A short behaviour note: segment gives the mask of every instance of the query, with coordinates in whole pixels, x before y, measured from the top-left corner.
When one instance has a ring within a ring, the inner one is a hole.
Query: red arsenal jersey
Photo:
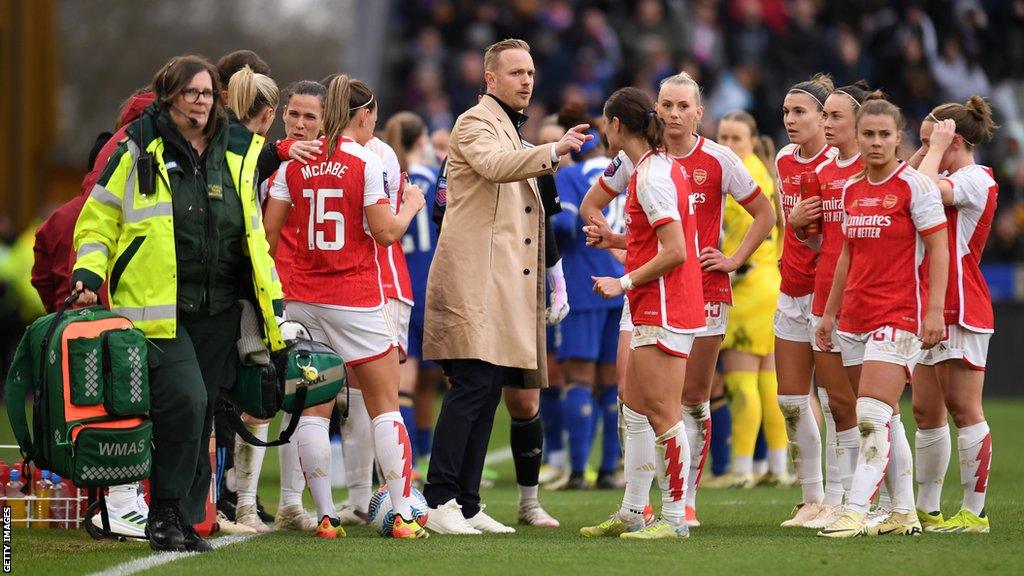
[[[664,155],[648,152],[638,163],[629,180],[626,203],[627,251],[625,266],[627,273],[635,270],[656,256],[661,249],[656,230],[661,225],[681,225],[686,243],[687,260],[657,280],[635,288],[628,293],[628,300],[634,325],[656,325],[675,332],[688,333],[697,332],[705,328],[704,309],[701,278],[696,246],[696,219],[689,201],[690,188],[682,169]]]
[[[698,136],[693,148],[686,156],[672,158],[682,166],[689,177],[690,192],[690,203],[695,212],[698,232],[698,251],[706,247],[721,249],[722,223],[726,194],[732,195],[739,204],[745,205],[757,198],[760,193],[759,188],[739,158],[730,149],[702,136]],[[702,271],[703,293],[705,302],[721,302],[732,304],[731,284],[728,273]]]
[[[814,294],[812,302],[812,314],[822,317],[831,289],[835,270],[844,240],[842,228],[843,214],[842,193],[848,179],[864,171],[860,153],[843,161],[838,156],[830,158],[816,168],[821,186],[822,218],[822,236],[814,278]]]
[[[938,189],[932,181],[904,163],[900,163],[893,173],[877,184],[865,177],[854,178],[847,183],[843,196],[845,214],[843,228],[849,248],[850,263],[843,303],[843,311],[839,318],[839,330],[849,333],[868,333],[887,325],[917,333],[927,301],[927,280],[923,266],[924,246],[921,237],[943,230],[946,226],[946,219]]]
[[[381,276],[377,261],[378,246],[371,236],[363,211],[366,206],[389,203],[383,167],[379,157],[348,138],[341,138],[334,153],[328,156],[326,144],[318,158],[305,165],[292,161],[281,164],[270,190],[271,197],[292,203],[291,222],[298,223],[297,237],[290,256],[291,262],[286,298],[290,300],[358,309],[377,308],[384,304]]]
[[[992,168],[978,165],[969,165],[944,178],[952,185],[953,205],[945,208],[947,218],[950,256],[950,269],[944,308],[945,323],[959,325],[976,332],[992,332],[994,328],[993,313],[990,294],[979,266],[979,262],[991,228],[996,208],[998,185],[994,180]]]
[[[783,252],[780,260],[781,292],[792,297],[800,297],[810,294],[814,291],[814,272],[818,256],[816,251],[801,242],[790,227],[786,226],[784,231]],[[789,144],[780,150],[776,158],[776,170],[778,182],[778,189],[782,205],[784,219],[787,220],[791,210],[801,198],[800,187],[800,177],[802,173],[813,170],[835,153],[834,149],[826,145],[813,158],[805,159],[799,155],[799,145]]]

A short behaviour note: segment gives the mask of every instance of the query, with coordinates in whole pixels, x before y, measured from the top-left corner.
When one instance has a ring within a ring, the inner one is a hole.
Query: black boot
[[[196,530],[191,526],[184,527],[184,547],[186,551],[200,553],[213,550],[213,548],[209,541],[200,536]]]
[[[155,551],[169,551],[180,552],[186,550],[185,538],[175,504],[155,501],[148,518],[146,533],[149,540],[150,548]]]

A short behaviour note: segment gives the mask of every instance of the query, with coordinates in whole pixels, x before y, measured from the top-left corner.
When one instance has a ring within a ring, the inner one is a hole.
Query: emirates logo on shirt
[[[702,185],[706,182],[708,174],[706,170],[702,169],[698,169],[693,172],[693,179],[698,185]]]
[[[890,209],[896,206],[898,199],[896,195],[889,194],[885,196],[883,200],[882,205],[884,209]]]

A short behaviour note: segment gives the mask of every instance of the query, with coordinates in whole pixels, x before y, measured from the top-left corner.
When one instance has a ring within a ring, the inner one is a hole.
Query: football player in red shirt
[[[285,305],[289,318],[305,325],[313,337],[331,345],[345,359],[350,379],[358,381],[372,422],[375,453],[390,494],[395,516],[391,534],[397,538],[424,538],[428,535],[418,522],[419,507],[411,497],[411,443],[397,406],[399,375],[397,337],[387,310],[380,268],[377,263],[378,244],[385,247],[401,238],[415,214],[425,205],[421,191],[412,185],[405,186],[404,202],[397,214],[392,213],[384,168],[379,157],[362,146],[372,138],[378,112],[373,94],[365,83],[338,74],[328,85],[324,115],[325,151],[307,165],[289,161],[280,168],[271,189],[266,218],[272,252],[285,221],[292,208],[306,225],[306,236],[293,253],[292,277]],[[331,402],[305,410],[295,434],[303,470],[315,502],[320,523],[316,535],[331,538],[345,535],[330,496],[330,453],[328,433]]]
[[[842,229],[842,191],[848,179],[862,172],[864,168],[855,134],[855,122],[857,111],[870,92],[866,82],[860,81],[855,84],[838,88],[826,99],[824,107],[825,116],[824,131],[826,143],[838,152],[815,168],[821,188],[820,193],[798,202],[791,210],[787,223],[800,240],[818,250],[811,309],[811,327],[816,327],[824,310],[832,283],[835,266],[844,241]],[[824,352],[812,342],[814,353],[814,373],[826,426],[824,498],[819,516],[803,523],[804,527],[820,529],[838,519],[845,493],[850,489],[859,445],[859,437],[856,427],[856,395],[846,373],[838,350]],[[807,233],[806,227],[817,222],[818,232],[812,235]]]
[[[873,95],[859,109],[856,123],[857,139],[865,166],[864,174],[848,180],[843,192],[845,241],[836,266],[832,289],[815,335],[818,346],[825,351],[839,344],[843,361],[858,389],[857,414],[861,443],[851,491],[843,515],[817,534],[824,537],[845,538],[868,534],[919,535],[922,528],[913,509],[913,482],[911,474],[892,474],[892,514],[872,529],[865,523],[870,499],[883,477],[892,452],[911,450],[905,434],[899,434],[894,424],[905,384],[923,352],[941,341],[944,330],[943,316],[949,252],[945,234],[946,218],[936,183],[895,157],[905,123],[898,107]],[[842,304],[843,312],[836,327],[836,316]],[[837,328],[838,342],[832,341],[833,328]]]
[[[918,496],[917,512],[926,532],[989,532],[989,520],[984,508],[991,453],[991,437],[982,407],[982,394],[988,345],[994,326],[991,298],[978,264],[995,215],[998,190],[992,169],[975,163],[974,146],[992,138],[995,127],[989,104],[979,96],[972,96],[965,104],[949,103],[935,108],[922,123],[920,133],[922,148],[910,162],[919,161],[918,171],[937,182],[948,220],[950,264],[944,311],[946,330],[943,340],[924,355],[914,374],[913,387],[914,410],[918,426],[916,442]],[[944,520],[939,506],[943,480],[949,463],[951,444],[947,420],[947,408],[958,430],[959,463],[963,493],[962,507],[953,517]]]
[[[819,427],[812,411],[810,398],[813,367],[811,312],[817,251],[799,241],[791,227],[785,226],[783,234],[783,249],[780,261],[781,286],[773,327],[775,332],[776,370],[779,386],[778,402],[786,421],[789,440],[802,492],[802,500],[791,518],[781,524],[785,527],[799,527],[822,514],[824,494],[821,467],[821,443]],[[825,140],[825,102],[834,89],[831,78],[817,74],[813,79],[795,84],[788,92],[783,102],[783,119],[790,141],[776,156],[777,185],[785,221],[801,197],[800,184],[802,175],[813,170],[835,153]]]
[[[627,190],[625,235],[615,235],[607,227],[587,226],[588,244],[598,248],[626,248],[625,274],[620,278],[595,277],[594,291],[607,298],[628,294],[630,312],[634,324],[622,408],[625,424],[624,463],[627,486],[620,509],[601,525],[581,528],[581,536],[619,536],[630,539],[686,538],[689,534],[685,516],[686,477],[689,463],[689,449],[678,405],[685,378],[686,364],[696,334],[705,328],[702,293],[696,245],[696,219],[689,201],[690,187],[681,167],[662,153],[665,123],[654,111],[650,98],[638,88],[624,88],[614,93],[605,104],[606,136],[611,147],[622,150],[634,166]],[[645,515],[651,482],[657,476],[662,494],[662,512],[660,520],[648,526]],[[605,195],[604,204],[609,204],[616,192]]]
[[[710,444],[710,395],[719,349],[723,340],[732,296],[729,274],[739,268],[770,233],[776,221],[774,210],[739,158],[730,149],[695,133],[703,111],[700,86],[686,72],[662,80],[657,103],[657,113],[666,124],[664,150],[668,157],[680,165],[689,179],[691,204],[695,212],[707,328],[696,336],[681,400],[690,454],[686,509],[687,521],[690,526],[699,526],[695,509],[696,492]],[[733,196],[753,217],[754,221],[735,253],[727,256],[719,250],[726,194]],[[609,193],[620,191],[634,170],[632,160],[620,153],[596,186]],[[622,328],[631,329],[627,322]]]

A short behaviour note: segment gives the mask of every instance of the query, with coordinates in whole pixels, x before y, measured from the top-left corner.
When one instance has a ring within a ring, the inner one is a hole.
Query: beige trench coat
[[[451,135],[448,161],[447,206],[440,236],[428,278],[423,343],[425,359],[479,359],[495,365],[526,369],[526,387],[538,388],[547,386],[545,313],[544,213],[534,177],[553,172],[552,144],[524,150],[513,123],[498,103],[489,96],[459,117]]]

